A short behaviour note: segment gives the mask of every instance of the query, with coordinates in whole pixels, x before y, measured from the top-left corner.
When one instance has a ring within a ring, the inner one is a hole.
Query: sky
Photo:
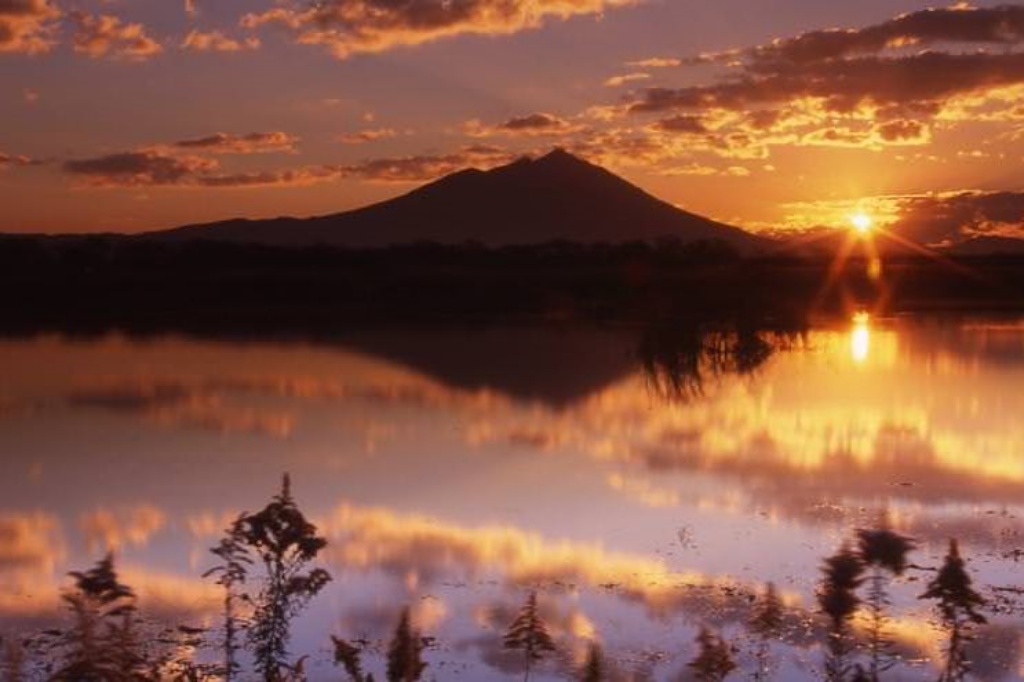
[[[0,232],[136,232],[237,217],[308,216],[342,211],[389,198],[466,166],[488,168],[559,146],[608,168],[671,204],[749,229],[770,232],[843,225],[858,211],[925,244],[945,244],[978,235],[1024,236],[1024,6],[994,2],[930,4],[916,0],[861,0],[855,3],[786,0],[317,0],[0,0]]]

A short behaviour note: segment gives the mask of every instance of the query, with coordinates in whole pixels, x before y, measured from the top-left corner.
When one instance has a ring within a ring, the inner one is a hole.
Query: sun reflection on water
[[[870,317],[868,313],[862,311],[857,313],[853,317],[853,326],[851,331],[850,340],[851,357],[855,364],[862,365],[867,361],[870,353],[871,340]]]

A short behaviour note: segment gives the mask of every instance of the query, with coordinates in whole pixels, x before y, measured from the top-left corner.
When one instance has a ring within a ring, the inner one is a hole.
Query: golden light
[[[868,358],[870,350],[870,316],[865,312],[858,312],[853,317],[853,327],[850,338],[851,356],[855,364],[863,364]]]
[[[862,212],[858,212],[850,216],[850,223],[857,232],[863,235],[868,234],[872,229],[874,225],[874,221],[872,217],[867,214]]]

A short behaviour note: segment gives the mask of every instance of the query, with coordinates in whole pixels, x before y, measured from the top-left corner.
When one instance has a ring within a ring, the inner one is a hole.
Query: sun
[[[872,229],[874,225],[874,221],[872,217],[867,214],[862,212],[858,212],[850,216],[850,223],[857,232],[863,235],[868,234]]]

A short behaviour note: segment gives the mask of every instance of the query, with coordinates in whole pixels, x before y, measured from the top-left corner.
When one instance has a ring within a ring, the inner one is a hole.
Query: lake
[[[294,623],[292,649],[313,681],[345,678],[332,663],[331,634],[364,642],[364,666],[383,681],[384,648],[404,606],[428,641],[426,679],[498,680],[522,677],[522,654],[502,649],[501,637],[532,589],[559,651],[536,666],[532,679],[569,679],[593,641],[600,642],[615,679],[677,679],[695,654],[698,627],[711,626],[733,645],[737,680],[753,671],[755,638],[746,627],[766,582],[774,583],[790,615],[786,632],[770,649],[776,679],[814,679],[822,676],[824,629],[815,598],[822,562],[859,530],[886,524],[917,541],[910,570],[892,584],[889,635],[903,660],[886,679],[935,679],[943,643],[932,603],[918,599],[956,537],[978,590],[991,604],[969,652],[979,679],[1021,679],[1024,617],[1020,604],[1024,475],[1024,320],[909,316],[882,320],[860,315],[787,337],[745,363],[654,352],[644,333],[625,327],[503,326],[370,327],[326,339],[206,339],[183,336],[46,336],[0,339],[0,632],[30,634],[66,620],[60,595],[69,571],[86,569],[109,550],[147,618],[210,628],[220,623],[221,589],[200,575],[215,563],[209,551],[240,511],[257,511],[278,491],[286,471],[297,503],[329,542],[319,562],[334,579]],[[216,649],[187,653],[216,661]]]

